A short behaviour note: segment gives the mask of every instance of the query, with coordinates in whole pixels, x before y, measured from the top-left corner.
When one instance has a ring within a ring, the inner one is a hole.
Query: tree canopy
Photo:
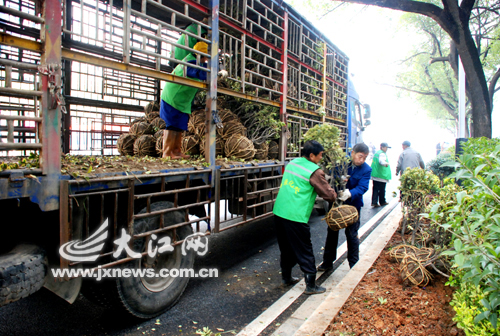
[[[368,5],[397,10],[421,15],[431,19],[438,24],[449,37],[461,58],[467,78],[468,95],[471,109],[472,135],[478,137],[483,136],[491,138],[492,130],[491,116],[492,108],[492,102],[490,95],[495,91],[496,81],[500,75],[497,62],[492,57],[491,62],[483,65],[481,55],[491,53],[498,47],[494,44],[484,50],[482,45],[477,44],[475,28],[471,27],[471,23],[476,17],[475,7],[489,13],[490,18],[482,22],[478,27],[478,32],[483,33],[496,27],[496,22],[499,12],[499,1],[479,0],[462,0],[459,6],[458,0],[430,0],[426,1],[404,0],[332,0],[330,5],[324,1],[314,2],[307,0],[317,8],[323,9],[325,13],[334,10],[339,6],[345,3]],[[489,87],[487,82],[485,72],[494,71]]]

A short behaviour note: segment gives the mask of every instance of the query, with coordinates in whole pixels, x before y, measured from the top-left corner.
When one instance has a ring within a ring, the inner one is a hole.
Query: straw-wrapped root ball
[[[205,132],[205,114],[204,110],[197,110],[192,113],[189,119],[188,124],[188,132],[192,134],[198,135],[200,137],[204,136]]]
[[[164,130],[162,129],[158,130],[154,135],[155,140],[156,139],[163,138],[164,134]]]
[[[159,117],[159,113],[160,107],[158,103],[159,102],[150,102],[144,107],[146,119],[151,123],[155,118]]]
[[[255,155],[256,151],[253,144],[249,139],[244,136],[238,135],[233,135],[226,141],[224,146],[224,150],[226,157],[233,157],[239,159],[247,160],[251,160]]]
[[[156,133],[155,135],[155,146],[156,152],[161,158],[163,155],[163,137],[156,137]]]
[[[279,144],[275,141],[271,141],[269,145],[268,153],[268,157],[273,160],[275,160],[279,158]]]
[[[247,131],[243,124],[237,120],[233,120],[225,123],[223,123],[223,128],[217,128],[217,132],[225,141],[231,137],[231,136],[236,135],[246,136]]]
[[[265,142],[261,143],[263,144],[258,144],[254,143],[254,146],[256,150],[256,153],[254,158],[257,160],[266,160],[268,156],[269,145]]]
[[[121,134],[117,141],[116,145],[118,150],[121,155],[130,155],[130,156],[134,155],[134,142],[136,141],[137,137],[132,134],[128,133],[123,133],[125,134]]]
[[[216,137],[216,157],[223,156],[224,154],[224,140],[219,137]],[[201,137],[200,139],[199,146],[200,155],[203,156],[205,155],[205,137]]]
[[[218,111],[218,113],[222,123],[225,123],[233,121],[239,121],[239,119],[237,115],[228,109],[222,109]]]
[[[137,137],[139,137],[146,134],[154,134],[154,130],[151,124],[150,124],[146,122],[139,122],[134,124],[133,124],[130,129],[130,133],[136,136]]]
[[[352,206],[348,205],[342,205],[340,206],[331,208],[327,215],[325,219],[327,224],[333,231],[337,231],[355,223],[358,219],[358,213],[356,208]]]
[[[164,120],[162,118],[158,117],[151,122],[151,124],[154,129],[163,130],[161,129],[166,129],[166,124]]]
[[[156,141],[153,135],[147,134],[139,136],[134,144],[134,154],[138,156],[153,156],[153,157],[157,156],[156,147]]]
[[[199,146],[200,140],[198,136],[196,135],[187,135],[183,137],[181,148],[182,153],[192,155],[196,155],[200,154],[200,151]]]

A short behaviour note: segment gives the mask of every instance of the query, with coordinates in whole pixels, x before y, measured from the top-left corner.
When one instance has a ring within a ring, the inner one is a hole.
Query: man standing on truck
[[[369,147],[363,143],[359,143],[354,146],[351,153],[352,163],[348,169],[348,178],[345,191],[339,193],[339,198],[344,204],[354,206],[357,210],[358,214],[358,218],[357,222],[345,228],[345,232],[347,243],[347,258],[351,269],[359,260],[359,241],[358,232],[360,224],[360,211],[363,204],[363,195],[368,189],[372,170],[370,166],[365,163],[366,159],[370,152]],[[328,228],[323,258],[323,262],[318,267],[318,271],[327,271],[333,268],[333,263],[337,257],[337,250],[339,231],[334,231]]]
[[[408,141],[404,141],[402,144],[403,151],[399,157],[396,170],[396,175],[402,175],[407,168],[414,168],[419,167],[425,170],[425,164],[420,154],[415,150],[411,147],[411,143]]]
[[[196,37],[190,36],[185,33],[183,33],[179,38],[176,43],[180,45],[186,46],[190,48],[194,48],[194,47],[199,41]],[[189,51],[179,47],[174,47],[174,58],[180,61],[185,60],[183,59],[191,53]],[[193,23],[185,28],[185,31],[194,34],[198,35],[199,23]],[[202,39],[207,37],[207,32],[205,28],[201,27],[200,31]],[[174,70],[178,63],[171,61],[169,62],[171,66]],[[205,24],[209,23],[208,22],[208,18],[205,18],[201,21]],[[186,44],[186,37],[188,40],[188,44]]]
[[[316,275],[315,260],[311,240],[310,228],[308,223],[314,204],[317,195],[330,202],[334,202],[337,196],[335,191],[331,188],[325,178],[325,174],[318,165],[322,158],[324,150],[323,146],[316,141],[307,141],[302,150],[302,157],[294,159],[286,166],[279,192],[274,205],[273,212],[275,216],[275,225],[281,256],[282,281],[285,286],[296,284],[300,280],[291,276],[292,268],[298,263],[305,276],[306,288],[304,294],[317,294],[325,292],[326,288],[315,285]]]
[[[181,153],[182,136],[182,132],[186,131],[193,101],[199,89],[171,82],[167,82],[164,87],[161,95],[160,116],[166,123],[166,128],[163,139],[163,158],[169,157],[172,159],[185,159],[191,157]],[[207,72],[200,69],[187,66],[186,73],[188,78],[204,82],[207,78]],[[197,64],[196,55],[190,52],[182,61],[207,68],[207,57],[203,56],[200,57],[200,64]],[[208,54],[208,45],[204,42],[197,42],[193,49],[202,53]],[[179,63],[171,74],[178,76],[184,77],[184,69],[185,65]]]

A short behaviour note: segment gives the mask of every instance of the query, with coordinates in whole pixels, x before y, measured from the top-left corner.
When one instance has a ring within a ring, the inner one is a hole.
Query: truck
[[[64,0],[9,0],[0,5],[0,82],[0,233],[0,306],[19,300],[45,287],[72,304],[81,292],[90,300],[145,319],[160,315],[178,301],[187,285],[189,277],[120,277],[98,281],[80,276],[70,270],[139,269],[192,269],[198,247],[207,246],[205,242],[212,235],[273,216],[272,208],[286,163],[299,156],[304,132],[321,123],[332,123],[341,130],[344,148],[352,147],[368,124],[369,112],[360,113],[364,107],[351,89],[348,66],[349,58],[299,13],[283,1],[271,0]],[[168,162],[146,157],[132,165],[116,156],[118,137],[129,131],[132,120],[145,116],[144,107],[152,102],[159,102],[162,88],[166,81],[195,87],[206,93],[203,164]],[[246,101],[257,106],[275,108],[283,125],[277,141],[277,157],[271,160],[224,161],[216,156],[220,97]],[[181,34],[209,44],[208,81],[200,82],[171,74],[174,47],[200,54],[187,44],[178,43]],[[226,85],[220,85],[216,75],[222,66],[227,72]],[[169,242],[165,253],[151,253],[151,246],[161,246],[160,242]],[[78,172],[71,171],[71,162],[78,162]],[[56,277],[51,270],[68,270]]]

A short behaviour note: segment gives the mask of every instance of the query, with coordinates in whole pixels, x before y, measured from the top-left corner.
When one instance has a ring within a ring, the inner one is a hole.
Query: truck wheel
[[[83,294],[92,301],[106,307],[128,312],[137,318],[149,319],[161,314],[173,306],[178,300],[186,288],[189,277],[137,277],[131,276],[118,278],[113,281],[103,281],[98,282],[91,280],[84,281]],[[194,264],[194,251],[188,249],[186,256],[182,256],[181,245],[177,245],[172,252],[167,251],[161,254],[157,254],[155,258],[144,257],[124,264],[122,268],[144,271],[148,269],[154,269],[156,274],[161,269],[173,269],[192,268]],[[159,228],[160,217],[157,216],[134,221],[134,230],[136,234]],[[164,227],[184,222],[183,212],[177,211],[163,215]],[[176,241],[181,240],[193,233],[191,226],[184,226],[176,229]],[[158,202],[151,204],[151,211],[155,211],[174,207],[172,202]],[[147,242],[146,238],[134,240],[133,252],[142,252]],[[173,243],[173,230],[165,234],[158,235],[156,242],[167,235],[171,237]],[[145,208],[138,213],[146,213]]]
[[[9,304],[34,293],[40,289],[44,285],[44,280],[47,270],[47,262],[45,252],[40,247],[33,245],[19,245],[8,253],[0,257],[0,307]]]
[[[137,317],[148,319],[161,314],[173,306],[178,300],[186,288],[189,277],[136,277],[132,276],[127,278],[123,277],[117,279],[118,292],[122,302],[128,312]],[[146,255],[142,258],[126,264],[122,267],[146,271],[153,268],[156,274],[163,269],[189,269],[193,267],[195,255],[193,250],[186,251],[186,256],[182,256],[181,245],[177,245],[172,252],[167,251],[152,258]],[[137,220],[133,227],[136,234],[159,228],[160,216]],[[182,212],[176,211],[164,215],[164,227],[184,222],[184,216]],[[176,237],[175,241],[181,240],[192,234],[192,226],[183,226],[175,230]],[[158,202],[151,205],[151,212],[158,210],[174,207],[172,202]],[[147,239],[143,238],[134,241],[134,251],[144,251]],[[167,235],[171,237],[171,241],[174,242],[173,230],[158,237],[157,241]],[[145,213],[147,209],[143,209],[140,213]]]

